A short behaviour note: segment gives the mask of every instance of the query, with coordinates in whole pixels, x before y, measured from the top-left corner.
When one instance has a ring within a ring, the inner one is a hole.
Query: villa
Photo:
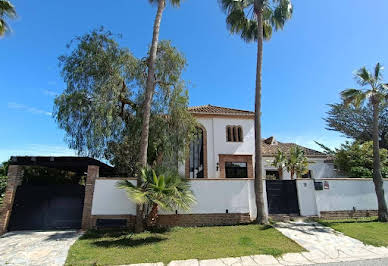
[[[196,141],[191,142],[189,156],[184,164],[179,165],[179,172],[189,178],[254,178],[255,149],[254,126],[254,112],[210,105],[189,107],[190,111],[197,120],[200,126],[199,134]],[[305,154],[309,161],[309,172],[303,177],[317,179],[333,177],[338,177],[332,160],[324,153],[298,145],[304,150]],[[296,145],[295,143],[283,143],[278,141],[273,136],[263,140],[263,176],[273,179],[279,179],[279,174],[278,169],[271,165],[274,156],[279,150],[285,153],[289,152],[290,148]],[[284,169],[282,178],[286,180],[291,178],[289,173]]]

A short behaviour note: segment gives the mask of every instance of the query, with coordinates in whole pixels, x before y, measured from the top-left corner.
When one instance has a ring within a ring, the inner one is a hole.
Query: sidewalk
[[[271,265],[277,266],[282,265],[309,265],[321,263],[347,262],[352,261],[367,260],[381,258],[388,258],[388,248],[365,245],[361,242],[355,239],[346,236],[332,229],[316,223],[302,223],[291,222],[287,223],[276,223],[275,228],[289,238],[293,240],[306,249],[306,252],[298,253],[289,253],[277,258],[267,255],[257,255],[234,258],[226,258],[207,260],[196,260],[172,261],[167,266],[242,266]],[[136,265],[147,266],[163,266],[163,263],[149,263],[147,264],[132,264],[132,266]]]

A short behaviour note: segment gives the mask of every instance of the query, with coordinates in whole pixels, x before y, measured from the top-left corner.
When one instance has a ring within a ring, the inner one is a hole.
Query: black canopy
[[[71,156],[67,157],[45,156],[12,156],[10,162],[11,165],[36,166],[40,166],[54,168],[83,174],[83,173],[87,172],[88,165],[94,165],[100,167],[100,176],[108,176],[114,174],[114,168],[98,160],[88,157],[79,157]]]

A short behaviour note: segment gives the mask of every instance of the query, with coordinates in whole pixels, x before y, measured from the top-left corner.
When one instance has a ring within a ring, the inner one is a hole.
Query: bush
[[[371,178],[373,176],[373,172],[372,170],[361,166],[356,166],[358,167],[351,167],[350,172],[351,177],[362,178]]]
[[[1,205],[3,201],[3,197],[4,197],[7,184],[7,176],[0,176],[0,205]]]

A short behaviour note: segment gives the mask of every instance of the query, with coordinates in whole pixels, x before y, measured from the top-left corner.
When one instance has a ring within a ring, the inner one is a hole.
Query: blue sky
[[[325,130],[325,124],[322,118],[327,110],[326,104],[339,102],[339,91],[355,85],[352,74],[355,70],[364,65],[371,67],[377,62],[388,64],[388,33],[386,27],[388,23],[388,0],[375,0],[368,3],[364,0],[293,0],[294,16],[282,32],[276,32],[271,40],[264,45],[263,86],[263,136],[274,136],[281,141],[294,142],[315,148],[313,141],[317,140],[333,147],[344,141],[339,134]],[[51,116],[54,96],[64,89],[58,66],[58,56],[66,52],[65,45],[73,38],[101,25],[116,33],[122,33],[123,37],[119,44],[127,47],[137,56],[144,57],[151,39],[153,21],[156,9],[145,0],[85,1],[57,1],[41,0],[38,5],[35,1],[12,0],[20,17],[11,23],[14,33],[0,40],[0,117],[2,126],[0,132],[0,161],[8,159],[10,155],[72,155],[64,140],[64,132],[59,129]],[[185,0],[179,9],[168,7],[164,15],[161,28],[161,39],[169,39],[187,57],[188,65],[184,78],[192,84],[190,88],[190,105],[209,104],[253,110],[256,56],[256,45],[244,43],[240,38],[229,33],[225,24],[225,15],[220,11],[217,0]]]

